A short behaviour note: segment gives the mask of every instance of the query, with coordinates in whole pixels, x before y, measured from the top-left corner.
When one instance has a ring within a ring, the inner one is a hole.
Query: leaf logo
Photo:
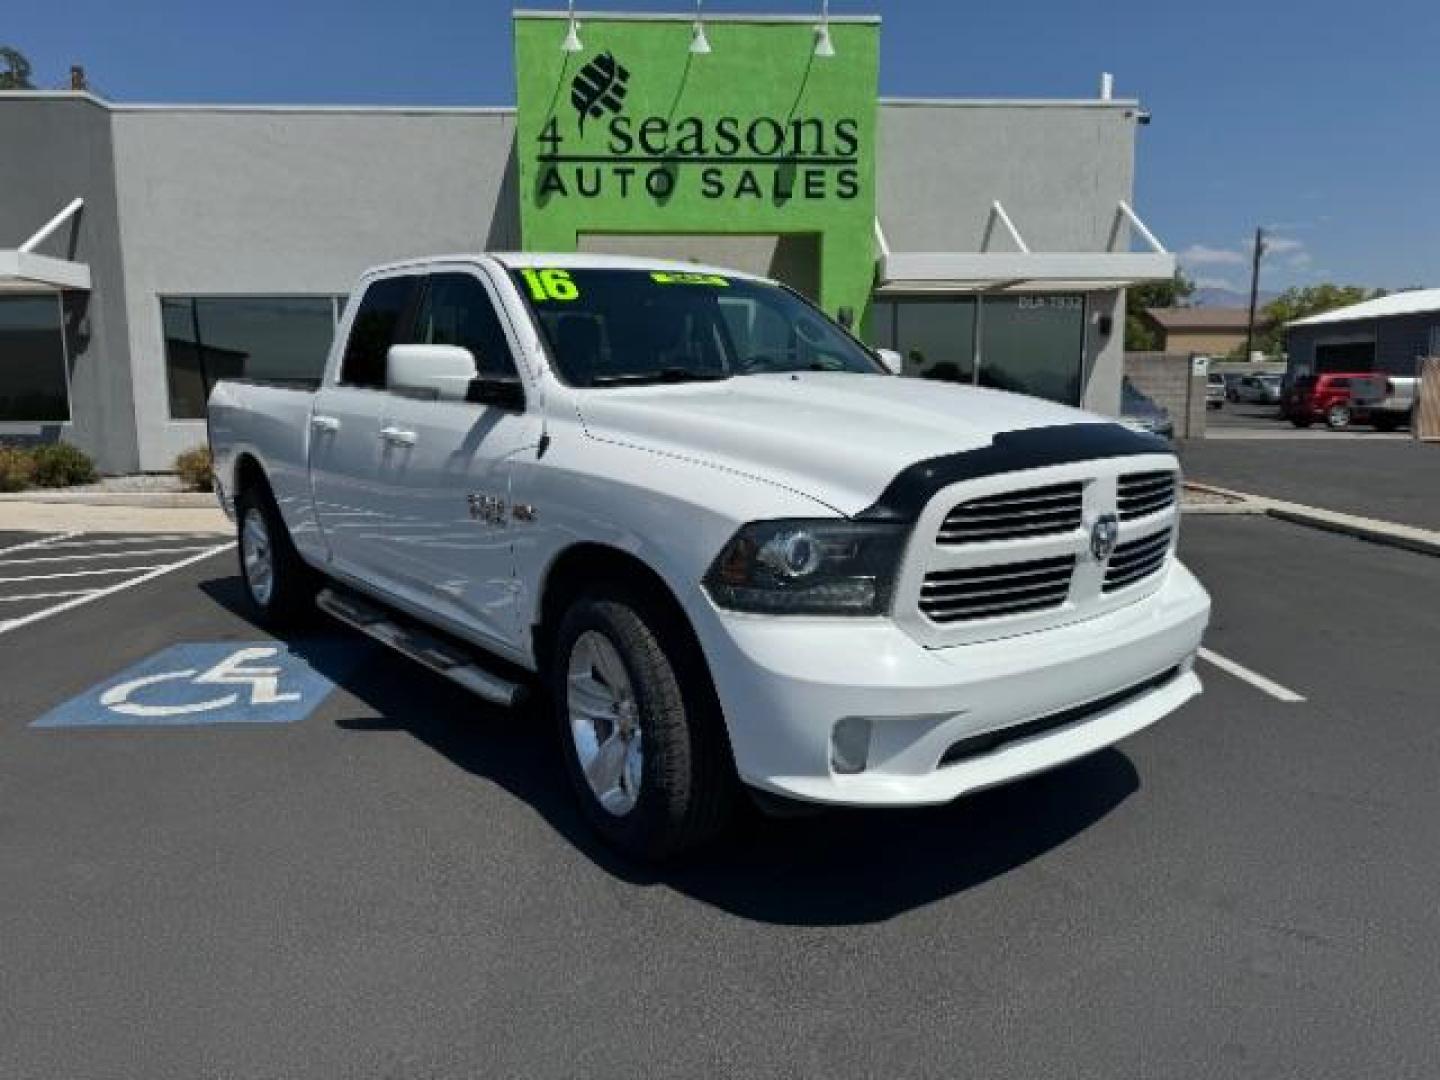
[[[600,118],[606,112],[616,114],[622,109],[630,72],[607,51],[600,54],[580,68],[572,82],[571,102],[579,117],[579,129],[582,136],[586,117]]]

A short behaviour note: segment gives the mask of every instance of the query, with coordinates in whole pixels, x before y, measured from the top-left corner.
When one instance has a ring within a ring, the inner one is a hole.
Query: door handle
[[[315,414],[311,416],[310,421],[311,427],[320,432],[332,433],[338,431],[340,427],[340,422],[338,418],[331,416]]]
[[[387,426],[379,430],[379,437],[391,445],[410,447],[416,443],[416,435],[414,431],[406,430],[391,426]]]

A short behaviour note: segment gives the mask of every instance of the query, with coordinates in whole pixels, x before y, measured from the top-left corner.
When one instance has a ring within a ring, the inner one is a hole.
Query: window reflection
[[[982,385],[1075,404],[1080,401],[1084,346],[1085,297],[1077,294],[1011,294],[1007,295],[876,298],[870,312],[870,341],[877,346],[896,349],[904,358],[904,375]]]
[[[171,418],[178,419],[203,419],[208,396],[216,381],[225,378],[245,378],[310,386],[318,386],[335,328],[335,304],[332,297],[234,296],[230,297],[166,298],[161,301]]]
[[[60,298],[58,294],[0,296],[0,421],[37,422],[64,422],[70,418],[65,367],[65,351],[61,317]]]

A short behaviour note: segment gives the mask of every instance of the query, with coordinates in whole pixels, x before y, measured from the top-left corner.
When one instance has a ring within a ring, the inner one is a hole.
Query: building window
[[[208,396],[216,381],[228,378],[243,378],[313,387],[319,384],[335,329],[338,307],[334,296],[230,296],[222,297],[173,297],[160,300],[165,339],[170,414],[173,419],[204,419]]]
[[[898,350],[904,358],[903,374],[940,381],[970,383],[974,381],[976,302],[973,298],[929,297],[877,301],[872,310],[872,336],[877,346]]]
[[[1072,405],[1080,403],[1084,347],[1085,303],[1082,295],[1046,294],[1021,294],[983,297],[980,342],[979,385],[1017,392]]]
[[[0,422],[64,422],[70,420],[66,367],[66,357],[60,298],[58,294],[0,296]]]
[[[1080,401],[1084,352],[1085,298],[1079,294],[1009,294],[1005,295],[885,297],[876,299],[872,306],[870,339],[875,346],[897,349],[904,358],[904,375],[1005,389],[1075,405]]]

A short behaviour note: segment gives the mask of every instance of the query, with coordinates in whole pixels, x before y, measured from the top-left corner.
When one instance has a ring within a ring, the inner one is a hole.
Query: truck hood
[[[903,468],[922,460],[986,447],[998,433],[1039,427],[1110,422],[1107,418],[1023,395],[916,379],[842,373],[806,372],[733,377],[723,382],[592,390],[576,395],[579,415],[589,437],[678,457],[751,476],[812,498],[849,517],[870,506]]]

